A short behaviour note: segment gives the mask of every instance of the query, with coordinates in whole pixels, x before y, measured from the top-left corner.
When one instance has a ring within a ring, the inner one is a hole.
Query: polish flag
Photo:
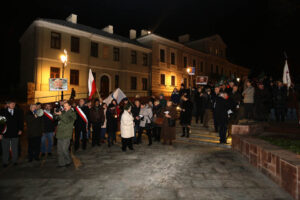
[[[89,71],[88,85],[89,95],[89,99],[91,99],[93,95],[96,91],[96,85],[92,72],[91,68]]]
[[[283,83],[287,85],[288,87],[288,89],[291,85],[291,80],[288,64],[286,59],[283,73]]]

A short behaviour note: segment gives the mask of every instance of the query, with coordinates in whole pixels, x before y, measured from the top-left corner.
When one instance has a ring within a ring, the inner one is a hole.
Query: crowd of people
[[[53,144],[57,146],[58,167],[65,167],[71,165],[70,148],[76,153],[80,149],[85,150],[90,142],[92,147],[96,147],[106,143],[109,148],[117,142],[117,133],[120,129],[122,151],[134,150],[134,145],[142,144],[142,135],[146,134],[149,147],[153,141],[171,145],[176,138],[176,119],[182,128],[181,137],[190,137],[192,120],[194,115],[196,124],[209,128],[209,120],[213,121],[215,131],[219,133],[221,143],[227,143],[227,139],[230,135],[230,126],[237,123],[242,119],[261,121],[277,120],[279,122],[287,119],[299,121],[297,94],[293,87],[288,88],[280,81],[274,82],[268,78],[257,82],[248,80],[237,82],[232,80],[219,83],[212,83],[194,88],[185,88],[183,83],[178,91],[175,87],[170,98],[166,99],[162,93],[157,99],[154,95],[146,101],[136,97],[132,102],[126,97],[119,103],[114,99],[108,105],[100,98],[92,101],[81,99],[76,103],[70,103],[66,101],[61,101],[56,104],[31,104],[28,111],[24,116],[21,110],[16,108],[15,101],[8,101],[0,114],[6,118],[6,122],[2,129],[0,136],[1,141],[3,166],[8,167],[11,148],[11,162],[17,166],[20,144],[19,138],[23,131],[25,120],[28,143],[28,161],[32,162],[46,156],[52,156]]]

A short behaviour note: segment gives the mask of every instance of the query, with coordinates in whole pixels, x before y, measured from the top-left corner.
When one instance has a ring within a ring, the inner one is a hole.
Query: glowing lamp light
[[[191,69],[189,68],[187,68],[187,72],[190,73]]]
[[[151,31],[146,32],[149,34],[151,34]]]
[[[63,64],[64,63],[67,61],[67,57],[65,55],[61,55],[60,58]]]
[[[240,82],[240,78],[235,79],[238,81],[236,82]]]

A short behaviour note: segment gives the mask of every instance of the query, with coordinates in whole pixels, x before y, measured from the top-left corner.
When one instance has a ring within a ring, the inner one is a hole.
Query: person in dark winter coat
[[[41,141],[41,148],[42,156],[43,156],[47,153],[48,156],[51,156],[52,154],[53,139],[54,135],[55,128],[57,124],[53,117],[53,113],[51,111],[51,104],[46,104],[43,117],[43,122],[44,126],[43,133]],[[46,142],[47,140],[47,144],[46,146]]]
[[[94,147],[96,145],[100,146],[100,141],[101,127],[103,124],[105,120],[103,108],[98,99],[97,100],[96,98],[94,107],[91,108],[89,112],[89,119],[90,119],[93,131],[92,140],[92,146]]]
[[[266,89],[265,89],[263,84],[260,82],[259,84],[258,82],[258,86],[255,90],[254,96],[254,100],[255,104],[254,103],[255,109],[254,111],[255,115],[255,119],[259,121],[267,121],[268,117],[268,104],[270,103],[269,98],[270,100],[270,96]]]
[[[8,101],[7,104],[7,108],[6,108],[2,110],[0,115],[5,117],[7,121],[6,122],[6,131],[3,131],[0,135],[2,150],[2,154],[3,166],[6,167],[8,166],[10,150],[11,148],[12,156],[12,162],[17,165],[18,157],[18,148],[19,136],[22,134],[23,130],[23,120],[22,113],[18,108],[17,110],[16,105],[14,101]]]
[[[183,133],[182,133],[181,137],[185,137],[183,136],[189,137],[190,132],[190,128],[192,117],[193,104],[192,103],[189,99],[187,95],[183,95],[185,96],[182,96],[182,101],[180,107],[180,125],[181,123]]]
[[[176,110],[171,101],[167,101],[167,105],[164,109],[163,111],[164,115],[164,119],[162,127],[161,138],[163,139],[163,143],[164,145],[167,144],[168,141],[170,146],[171,144],[172,146],[172,141],[176,139]]]
[[[177,89],[178,88],[174,88],[174,89],[171,96],[171,101],[172,101],[174,105],[178,105],[180,102],[180,95]]]
[[[211,118],[212,120],[213,115],[212,111],[213,105],[212,99],[211,90],[210,88],[207,88],[206,91],[203,96],[203,101],[204,111],[205,109],[204,113],[203,122],[203,127],[208,128],[208,123]]]
[[[217,86],[214,88],[214,92],[212,94],[212,98],[213,110],[213,114],[214,124],[215,132],[218,132],[218,124],[216,118],[217,112],[216,114],[215,106],[216,100],[220,93],[220,88],[221,87]]]
[[[33,159],[34,159],[38,161],[41,147],[41,137],[43,133],[43,117],[41,116],[42,117],[37,116],[36,111],[37,111],[37,107],[35,104],[31,104],[33,105],[30,105],[30,109],[26,116],[27,129],[28,145],[28,158],[30,163]]]
[[[216,116],[216,120],[218,125],[219,131],[220,143],[226,143],[226,137],[228,121],[228,111],[230,110],[229,105],[227,100],[226,100],[228,97],[227,93],[223,92],[221,94],[216,97],[215,108]]]
[[[295,90],[293,85],[291,85],[291,87],[289,89],[287,104],[287,118],[290,120],[297,120],[297,117],[299,122],[300,122],[299,120],[299,116],[298,118],[297,113],[299,113],[299,109],[298,98],[297,92]]]
[[[159,97],[160,104],[164,109],[166,106],[166,104],[167,102],[163,94],[162,93]]]
[[[163,122],[162,119],[164,118],[163,109],[160,105],[159,100],[157,100],[154,102],[153,111],[153,120],[154,122],[153,133],[155,140],[156,141],[160,142],[161,130],[162,124],[158,124],[158,123],[162,123]],[[159,120],[157,120],[158,118],[160,119],[160,122],[158,122]]]
[[[137,144],[137,134],[139,130],[140,126],[139,128],[140,122],[140,118],[139,116],[141,103],[140,102],[137,98],[134,102],[134,106],[132,108],[131,112],[134,118],[134,137],[133,139],[135,144]]]
[[[273,100],[275,111],[276,120],[277,122],[281,121],[284,122],[285,118],[286,111],[287,99],[287,90],[286,85],[285,87],[281,81],[278,81],[277,83],[277,87],[274,88],[273,93]]]
[[[117,107],[116,103],[112,102],[116,100],[112,100],[112,101],[109,105],[106,113],[107,123],[108,142],[108,147],[111,147],[109,146],[114,145],[114,142],[116,142],[116,134],[118,127],[118,118]]]
[[[75,146],[74,148],[76,152],[79,149],[80,145],[80,137],[82,133],[82,149],[85,150],[86,148],[87,139],[87,135],[89,116],[89,110],[87,106],[85,106],[85,102],[84,99],[80,99],[77,107],[75,107],[76,115],[77,117],[74,124],[75,130]]]
[[[194,96],[196,108],[196,123],[198,123],[199,122],[199,118],[200,118],[200,123],[203,123],[204,111],[205,111],[204,104],[204,92],[202,91],[202,87],[199,87],[195,93],[195,98]]]

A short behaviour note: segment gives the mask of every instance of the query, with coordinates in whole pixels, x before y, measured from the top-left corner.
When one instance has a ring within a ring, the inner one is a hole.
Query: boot
[[[182,127],[182,129],[183,133],[182,133],[181,137],[185,137],[185,127]]]
[[[189,138],[190,130],[189,126],[188,128],[187,126],[187,136],[185,137]]]

